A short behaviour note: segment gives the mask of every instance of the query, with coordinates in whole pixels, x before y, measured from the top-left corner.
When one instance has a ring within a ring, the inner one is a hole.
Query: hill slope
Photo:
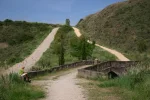
[[[34,49],[40,44],[49,33],[52,30],[53,26],[53,25],[46,24],[42,23],[31,23],[23,21],[16,21],[8,20],[8,19],[3,22],[0,22],[0,67],[3,67],[7,65],[11,65],[21,61],[27,56],[31,54]],[[55,28],[55,25],[54,26]]]
[[[110,47],[115,48],[124,52],[135,51],[141,52],[145,52],[149,50],[150,50],[150,16],[150,1],[148,0],[130,0],[122,2],[121,2],[111,5],[107,7],[101,11],[94,14],[90,15],[83,19],[78,22],[77,27],[81,29],[87,35],[92,39],[96,40],[97,43],[105,45]]]

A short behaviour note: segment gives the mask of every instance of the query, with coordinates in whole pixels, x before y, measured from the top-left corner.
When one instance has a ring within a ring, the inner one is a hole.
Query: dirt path
[[[45,39],[38,47],[39,48],[35,49],[35,51],[23,61],[19,63],[18,63],[6,70],[3,74],[7,74],[13,72],[17,73],[21,67],[21,66],[25,66],[25,71],[29,71],[32,66],[39,60],[42,55],[49,47],[54,38],[55,35],[58,29],[59,28],[56,28],[52,30],[52,31]]]
[[[101,88],[97,85],[101,83],[99,81],[89,80],[81,78],[79,78],[75,75],[77,75],[77,70],[82,68],[89,67],[87,66],[82,66],[79,68],[74,68],[69,70],[53,73],[55,74],[50,74],[46,76],[39,77],[38,80],[34,80],[32,83],[32,85],[39,86],[44,89],[45,92],[46,90],[46,98],[40,99],[41,100],[111,100],[120,100],[120,96],[119,98],[118,95],[114,94],[114,88]]]
[[[118,60],[123,61],[129,61],[129,59],[124,56],[124,55],[117,51],[112,49],[107,48],[98,44],[94,44],[97,46],[115,55],[118,59]],[[78,29],[74,27],[73,28],[77,36],[79,37],[83,34],[80,33],[79,29]],[[93,43],[92,42],[88,40],[89,43]]]
[[[72,70],[61,73],[60,74],[55,76],[56,77],[50,76],[48,79],[35,81],[34,82],[33,84],[36,85],[40,85],[45,88],[45,89],[47,93],[46,98],[42,99],[43,100],[88,100],[85,97],[84,93],[84,89],[77,84],[80,84],[80,79],[79,79],[76,77],[77,73],[77,69],[79,68],[74,68],[76,69],[70,69]],[[87,65],[85,66],[79,67],[82,68],[88,67]]]

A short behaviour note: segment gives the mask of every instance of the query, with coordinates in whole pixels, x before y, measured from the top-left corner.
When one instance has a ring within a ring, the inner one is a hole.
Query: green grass
[[[8,44],[8,47],[6,48],[0,48],[0,67],[8,67],[5,65],[12,65],[19,62],[23,60],[34,51],[37,47],[45,38],[51,31],[53,27],[52,26],[52,25],[41,23],[32,23],[21,21],[15,21],[11,22],[3,21],[5,22],[0,22],[0,43],[4,43]]]
[[[142,70],[144,71],[138,72],[140,73],[135,73],[129,74],[125,76],[120,77],[115,79],[109,80],[104,81],[97,86],[105,88],[112,87],[117,87],[119,88],[118,90],[120,91],[116,91],[114,90],[117,94],[122,96],[122,100],[149,100],[150,98],[149,94],[150,92],[150,78],[149,80],[150,75],[150,71]]]
[[[130,90],[131,80],[130,76],[126,77],[128,76],[124,76],[113,80],[112,78],[112,80],[104,81],[104,83],[99,85],[101,87],[112,87],[121,86],[119,87],[129,88]]]
[[[101,61],[105,61],[116,60],[117,58],[117,57],[110,53],[101,48],[97,47],[95,47],[95,49],[93,51],[92,57],[95,58],[96,58]]]
[[[20,77],[16,74],[10,74],[9,76],[5,76],[4,78],[4,76],[0,78],[0,100],[36,100],[40,98],[43,98],[45,95],[44,91],[43,91],[39,88],[35,86],[31,86],[30,84],[26,83],[20,79]]]

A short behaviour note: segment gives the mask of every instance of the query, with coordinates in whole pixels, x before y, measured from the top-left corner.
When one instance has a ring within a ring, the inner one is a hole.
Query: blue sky
[[[90,14],[92,14],[103,9],[107,6],[116,2],[123,1],[121,0],[0,0],[0,12],[1,12],[0,16],[0,20],[10,19],[15,20],[23,20],[33,22],[38,22],[53,23],[64,24],[66,18],[69,18],[71,22],[71,25],[76,25],[77,22],[82,18]]]

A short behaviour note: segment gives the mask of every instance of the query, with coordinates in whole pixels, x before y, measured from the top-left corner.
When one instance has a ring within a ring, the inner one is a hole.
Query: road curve
[[[54,37],[57,32],[57,30],[60,28],[54,28],[52,31],[44,40],[35,50],[34,52],[23,61],[19,63],[18,63],[4,71],[3,75],[4,74],[5,75],[6,74],[13,73],[11,72],[16,73],[20,70],[21,66],[25,66],[25,71],[29,71],[33,65],[35,65],[36,62],[40,59],[42,55],[49,47],[54,38]]]
[[[119,59],[117,60],[124,61],[129,61],[129,59],[124,56],[124,55],[117,51],[112,49],[107,48],[98,44],[94,44],[97,46],[109,52],[114,55]],[[78,38],[79,37],[82,35],[79,30],[80,29],[78,29],[74,27],[73,28]],[[88,40],[87,42],[92,43],[92,42]]]

